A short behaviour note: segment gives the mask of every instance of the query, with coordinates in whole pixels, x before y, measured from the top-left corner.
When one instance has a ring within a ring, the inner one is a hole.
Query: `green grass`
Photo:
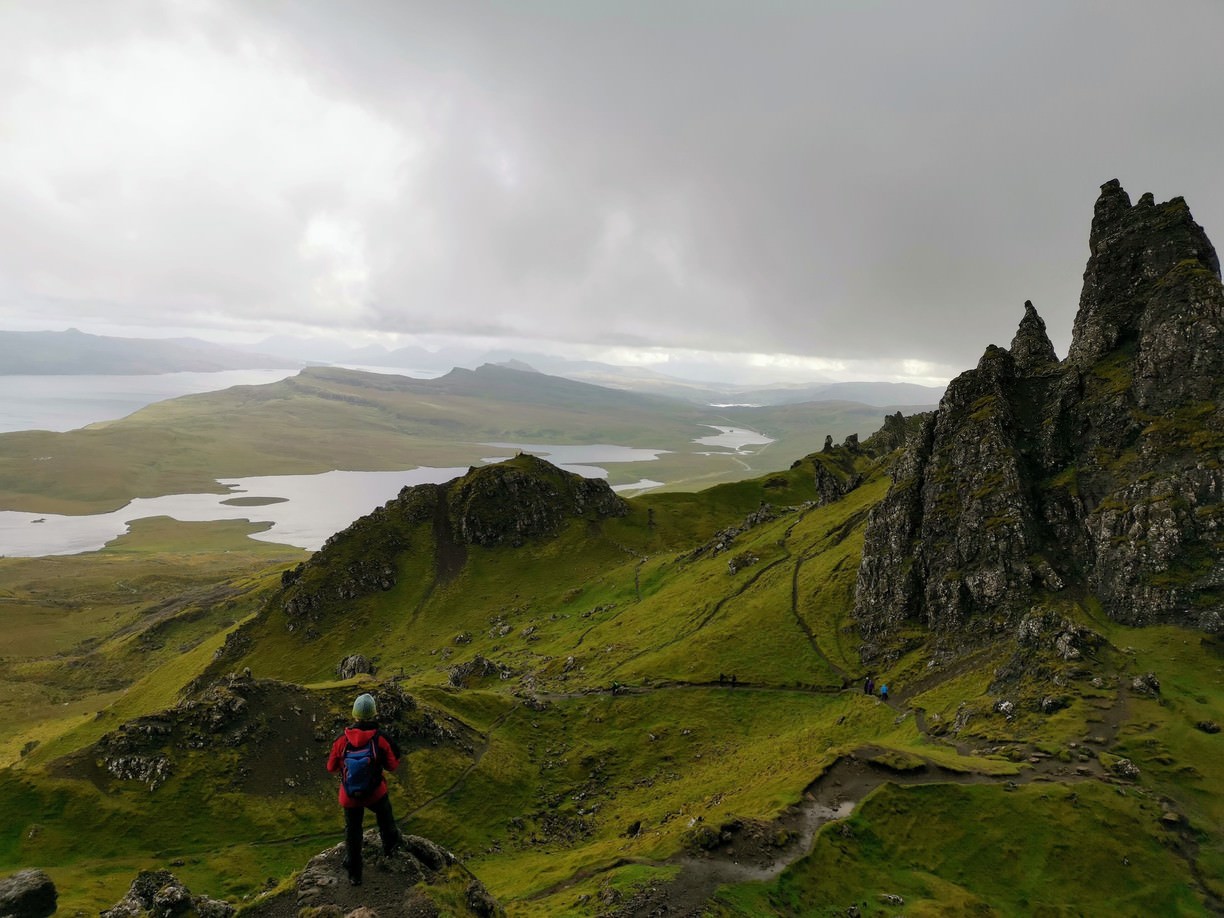
[[[145,676],[173,684],[171,690],[155,692],[156,704],[164,704],[186,680],[184,674],[204,666],[190,661],[201,657],[200,647],[216,649],[218,633],[258,609],[263,591],[277,582],[277,567],[307,556],[297,549],[246,538],[255,527],[240,521],[184,523],[158,518],[133,522],[131,531],[94,553],[26,559],[0,559],[6,633],[0,665],[0,715],[13,727],[0,741],[0,763],[15,761],[29,742],[42,743],[117,703],[130,715],[122,703],[128,688]]]
[[[905,900],[905,915],[1033,915],[1068,916],[1100,913],[1103,908],[1116,915],[1209,915],[1191,888],[1194,882],[1184,860],[1152,828],[1160,807],[1143,796],[1091,782],[1073,786],[1029,785],[1010,790],[999,786],[883,786],[841,827],[832,824],[821,831],[812,853],[769,886],[748,885],[726,891],[721,898],[732,915],[819,914],[857,904],[863,915],[894,915],[898,908],[884,904],[881,895],[899,895]]]
[[[1095,607],[1064,601],[1059,610],[1099,631],[1110,646],[1069,668],[1026,671],[1019,685],[1028,696],[1048,689],[1039,680],[1066,675],[1070,706],[1048,717],[1027,708],[1011,722],[990,712],[993,680],[1008,654],[985,652],[928,667],[932,648],[917,638],[906,654],[876,673],[946,730],[963,702],[983,712],[959,735],[925,736],[912,714],[863,696],[851,604],[866,514],[888,486],[876,469],[846,498],[817,508],[811,459],[784,472],[692,493],[651,494],[634,500],[626,517],[568,523],[557,535],[513,548],[471,546],[456,577],[438,581],[432,521],[400,521],[396,587],[325,604],[309,619],[288,617],[277,592],[280,572],[304,554],[256,543],[248,557],[234,551],[245,535],[235,523],[197,530],[165,520],[148,521],[106,551],[52,563],[13,562],[15,597],[81,616],[55,652],[6,659],[0,696],[19,706],[30,692],[83,686],[94,707],[40,714],[16,731],[0,781],[0,870],[47,866],[61,885],[61,908],[95,910],[115,903],[138,868],[169,864],[197,891],[238,899],[286,876],[340,836],[334,782],[320,771],[332,727],[356,692],[398,682],[438,727],[414,737],[391,794],[406,828],[454,849],[514,915],[595,914],[606,888],[624,892],[671,875],[695,825],[775,819],[841,756],[854,752],[895,770],[957,773],[943,784],[880,787],[845,823],[823,829],[810,853],[774,883],[737,886],[722,893],[722,914],[809,914],[857,903],[868,914],[885,914],[881,892],[905,896],[905,914],[1074,914],[1105,903],[1118,914],[1204,912],[1188,859],[1159,822],[1163,798],[1185,816],[1203,883],[1222,875],[1219,739],[1194,728],[1198,719],[1224,720],[1221,657],[1215,644],[1175,628],[1129,629],[1104,620]],[[173,776],[155,791],[89,769],[90,746],[126,720],[173,706],[193,677],[217,678],[248,666],[272,699],[258,712],[285,769],[262,784],[235,779],[236,750],[220,742],[196,750],[175,738],[165,741]],[[1102,756],[1125,755],[1140,765],[1140,781],[1120,789],[1092,781],[1004,785],[1025,778],[1030,749],[1059,755],[1091,733],[1132,676],[1150,669],[1163,681],[1160,700],[1125,697],[1124,725]],[[328,567],[308,566],[298,582],[322,589],[349,563],[386,547],[387,534],[358,528]],[[448,684],[449,669],[480,654],[509,671],[459,689]],[[777,517],[745,530],[717,555],[708,545],[713,533],[742,523],[765,502]],[[356,651],[376,660],[377,676],[337,682],[335,665]],[[731,575],[726,561],[745,552],[759,559]],[[120,570],[141,590],[137,598],[113,586]],[[73,607],[69,601],[87,583],[99,598]],[[129,676],[110,698],[102,690],[120,669]],[[167,557],[182,582],[174,584],[157,563]],[[239,649],[214,659],[228,634]],[[29,617],[28,651],[41,620]],[[301,747],[281,748],[293,728]],[[961,755],[955,741],[982,749]]]

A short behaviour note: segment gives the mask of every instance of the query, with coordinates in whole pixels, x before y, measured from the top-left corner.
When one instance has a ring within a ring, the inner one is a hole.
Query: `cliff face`
[[[942,632],[1004,629],[1043,598],[1068,588],[1096,595],[1108,616],[1134,625],[1173,620],[1215,632],[1224,626],[1224,299],[1217,254],[1180,197],[1158,206],[1148,194],[1133,206],[1116,180],[1102,186],[1090,234],[1090,253],[1069,357],[1058,363],[1043,323],[1029,302],[1011,348],[988,347],[977,367],[952,381],[938,410],[908,442],[887,497],[871,514],[857,583],[855,614],[869,648],[910,620]]]

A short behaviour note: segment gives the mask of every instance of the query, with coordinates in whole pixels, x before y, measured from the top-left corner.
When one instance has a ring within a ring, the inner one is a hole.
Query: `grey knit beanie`
[[[375,719],[377,715],[377,707],[375,699],[371,694],[363,693],[357,697],[353,705],[353,716],[360,721],[369,721]]]

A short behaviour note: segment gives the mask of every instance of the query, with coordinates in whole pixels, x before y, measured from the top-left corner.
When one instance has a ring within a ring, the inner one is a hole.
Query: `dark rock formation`
[[[1183,198],[1178,197],[1158,206],[1148,194],[1134,208],[1117,179],[1103,184],[1095,209],[1089,241],[1090,251],[1068,360],[1085,371],[1114,350],[1140,339],[1170,318],[1170,306],[1176,306],[1178,298],[1162,288],[1171,282],[1180,287],[1187,279],[1182,273],[1206,275],[1220,280],[1220,262],[1203,229],[1193,220]],[[1218,370],[1218,323],[1209,338],[1217,343],[1216,366]],[[1195,316],[1184,316],[1190,326]]]
[[[623,516],[628,512],[628,506],[603,479],[590,479],[564,472],[536,457],[522,454],[513,461],[473,470],[453,484],[449,500],[452,527],[459,540],[467,544],[490,546],[507,543],[519,546],[529,539],[555,535],[565,520],[572,518],[601,518]]]
[[[905,446],[907,442],[920,433],[928,418],[933,415],[930,411],[906,417],[899,410],[896,414],[886,416],[882,427],[863,442],[862,447],[872,456],[877,457],[884,456]]]
[[[57,907],[57,891],[52,881],[43,871],[35,869],[25,869],[0,880],[0,916],[7,918],[46,918],[54,913]]]
[[[862,483],[863,476],[856,466],[856,461],[862,454],[856,436],[851,447],[849,438],[844,445],[834,447],[826,443],[826,447],[818,454],[809,457],[814,468],[814,482],[819,496],[817,503],[821,505],[833,502],[844,496]]]
[[[359,674],[375,675],[376,667],[362,654],[353,654],[344,658],[336,667],[336,674],[341,680],[349,679]]]
[[[1116,180],[1103,185],[1090,237],[1091,250],[1069,358],[1058,364],[1042,321],[1029,302],[1010,349],[988,346],[978,366],[951,382],[937,412],[926,419],[893,467],[893,486],[870,518],[857,585],[855,614],[869,650],[907,619],[959,636],[1008,629],[1042,597],[1073,585],[1094,592],[1111,618],[1133,624],[1173,620],[1214,631],[1224,627],[1224,294],[1216,253],[1180,197],[1158,206],[1147,195],[1134,207]]]
[[[341,843],[313,857],[297,877],[293,888],[259,898],[242,912],[251,918],[296,918],[307,913],[320,916],[371,915],[383,917],[465,915],[489,918],[504,915],[504,911],[474,875],[458,862],[453,854],[428,839],[412,835],[404,836],[402,847],[385,856],[377,831],[371,828],[363,837],[364,881],[360,887],[350,886],[343,862],[345,851]],[[100,915],[112,918],[232,918],[236,909],[224,901],[194,894],[168,870],[148,870],[138,874],[125,897]],[[55,908],[53,886],[49,911],[29,910],[8,912],[8,902],[0,898],[0,914],[20,918],[46,918]],[[0,896],[4,890],[6,881],[0,884]],[[24,871],[19,877],[39,871]]]
[[[126,896],[111,908],[100,913],[103,918],[174,918],[178,916],[197,916],[201,918],[231,918],[236,910],[228,902],[203,896],[194,896],[171,872],[164,870],[141,871],[132,883]]]
[[[458,688],[467,687],[473,683],[482,679],[493,677],[503,680],[509,679],[513,675],[513,671],[508,667],[502,664],[496,663],[478,654],[472,660],[458,664],[450,669],[448,679],[451,685]]]
[[[363,885],[351,887],[343,864],[344,844],[339,844],[313,857],[299,875],[293,888],[258,900],[242,912],[250,918],[295,918],[303,914],[344,916],[360,910],[386,918],[413,916],[467,915],[488,918],[504,915],[503,909],[481,884],[449,851],[422,836],[405,835],[404,846],[384,856],[377,832],[371,828],[363,838]]]
[[[1056,353],[1047,333],[1045,324],[1030,301],[1025,301],[1025,313],[1010,347],[1009,352],[1019,371],[1024,374],[1031,374],[1058,362]]]
[[[509,461],[469,470],[468,474],[441,485],[428,484],[404,488],[396,498],[331,537],[311,559],[282,574],[281,604],[292,631],[305,624],[305,634],[313,637],[312,623],[360,598],[393,589],[398,584],[398,559],[421,539],[421,524],[431,524],[436,573],[443,582],[457,573],[466,559],[467,546],[523,545],[528,540],[555,536],[569,519],[594,521],[627,514],[628,506],[603,479],[588,479],[562,470],[535,456],[521,455]]]
[[[311,795],[333,788],[336,779],[322,770],[331,742],[351,720],[352,688],[343,688],[324,694],[279,681],[230,676],[212,684],[190,686],[190,696],[172,708],[126,722],[106,734],[90,749],[62,760],[59,766],[68,775],[89,778],[107,791],[141,790],[124,784],[140,782],[152,793],[169,779],[205,777],[223,791],[260,795]],[[452,745],[464,750],[471,748],[461,725],[448,715],[421,708],[398,682],[368,687],[378,704],[380,730],[407,748],[423,743]],[[257,746],[261,754],[244,756],[237,767],[220,764],[230,750],[253,746]],[[194,753],[197,749],[211,752],[203,757]]]
[[[706,555],[713,557],[731,548],[738,536],[780,516],[780,511],[772,505],[763,503],[758,509],[750,514],[739,524],[719,531],[707,542],[688,553],[687,560],[694,560]]]

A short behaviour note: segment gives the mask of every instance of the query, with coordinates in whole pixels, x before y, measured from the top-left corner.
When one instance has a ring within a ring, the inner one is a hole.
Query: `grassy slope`
[[[710,409],[677,400],[637,395],[537,374],[487,367],[477,371],[457,370],[440,379],[426,380],[334,369],[313,369],[278,383],[187,396],[154,404],[123,419],[64,433],[25,431],[0,435],[0,508],[37,512],[84,513],[116,509],[131,499],[175,493],[221,492],[217,477],[317,473],[334,469],[389,470],[422,466],[468,466],[498,452],[482,443],[614,444],[672,450],[655,462],[611,464],[612,483],[630,483],[645,475],[688,491],[781,467],[817,448],[827,432],[837,438],[878,428],[883,411],[840,402],[773,409]],[[693,439],[712,433],[706,425],[749,425],[779,439],[753,456],[694,445]]]
[[[253,650],[223,666],[305,685],[309,706],[338,716],[357,687],[333,683],[335,662],[353,651],[377,658],[383,676],[397,674],[425,708],[464,725],[460,739],[415,747],[392,794],[407,828],[455,848],[515,914],[590,913],[601,889],[674,872],[667,860],[685,847],[697,816],[707,825],[775,817],[841,754],[870,743],[900,761],[921,759],[993,774],[1019,768],[992,746],[1031,742],[1057,753],[1083,746],[1097,704],[1112,704],[1130,671],[1156,670],[1164,681],[1163,702],[1132,699],[1112,750],[1134,758],[1144,777],[1123,791],[1093,782],[1076,785],[1078,808],[1061,785],[882,787],[848,820],[848,835],[826,826],[810,854],[775,882],[727,889],[720,908],[736,914],[790,914],[861,903],[867,913],[880,912],[879,892],[903,894],[915,914],[980,913],[988,906],[1004,914],[1083,912],[1106,900],[1115,914],[1200,910],[1187,863],[1158,822],[1161,796],[1173,800],[1193,828],[1200,876],[1221,876],[1219,739],[1193,729],[1194,719],[1224,720],[1218,653],[1174,629],[1139,631],[1094,622],[1119,649],[1098,668],[1109,681],[1103,691],[1076,680],[1077,705],[1051,718],[991,719],[986,688],[999,661],[986,654],[944,680],[916,685],[927,668],[919,650],[879,677],[914,687],[928,720],[951,720],[963,702],[984,712],[964,736],[982,748],[966,757],[918,731],[915,721],[839,685],[862,677],[847,620],[865,513],[886,487],[879,474],[833,506],[792,510],[740,536],[730,552],[693,557],[690,550],[767,501],[796,508],[813,495],[809,467],[721,487],[700,494],[657,494],[633,500],[631,515],[515,549],[472,549],[458,578],[436,585],[429,527],[415,533],[395,589],[347,604],[312,641],[290,631],[277,608],[246,626]],[[219,635],[149,671],[102,720],[78,723],[0,777],[0,868],[48,865],[61,887],[61,907],[90,909],[114,903],[137,867],[184,860],[176,870],[198,889],[237,897],[252,893],[339,836],[331,784],[315,771],[329,737],[311,739],[301,753],[298,789],[226,790],[232,776],[227,758],[184,752],[173,779],[152,793],[135,783],[65,777],[53,760],[127,717],[166,706],[179,686],[209,664]],[[512,677],[447,687],[449,667],[479,654],[512,668]],[[760,559],[731,575],[726,561],[746,551]],[[290,725],[305,715],[284,707],[276,715]],[[736,674],[740,687],[719,686],[718,674]],[[522,704],[524,693],[539,697],[543,710]],[[626,695],[606,692],[613,680],[629,687]],[[595,896],[585,909],[573,905],[583,893]]]
[[[257,528],[243,522],[184,523],[158,518],[135,522],[129,532],[99,551],[73,556],[0,560],[0,608],[4,609],[5,634],[0,662],[0,716],[11,728],[0,739],[0,764],[14,761],[29,742],[45,743],[65,729],[82,722],[93,722],[95,713],[121,701],[125,687],[169,664],[168,690],[157,693],[163,704],[171,701],[185,680],[186,660],[192,651],[255,610],[259,588],[276,581],[271,569],[301,560],[307,553],[289,547],[248,539],[247,534]]]

